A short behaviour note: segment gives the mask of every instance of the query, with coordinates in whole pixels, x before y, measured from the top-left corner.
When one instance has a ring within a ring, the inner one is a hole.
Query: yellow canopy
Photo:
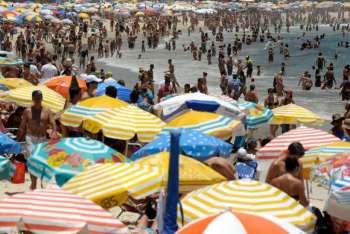
[[[34,86],[31,83],[21,78],[2,78],[4,79],[0,79],[0,84],[2,84],[9,88],[9,89],[22,88],[20,87]]]
[[[164,128],[165,124],[160,118],[133,105],[129,105],[127,106],[109,110],[95,115],[88,118],[83,122],[83,128],[92,133],[97,133],[102,130],[104,136],[115,139],[126,140],[131,140],[136,134],[139,141],[144,142],[149,142],[154,140],[155,136],[159,134],[163,128]]]
[[[106,164],[97,164],[91,168],[84,171],[78,174],[68,181],[63,187],[64,191],[65,189],[85,198],[91,200],[106,209],[122,204],[127,200],[128,196],[138,199],[144,198],[160,190],[161,186],[161,172],[159,167],[146,166],[134,163],[108,163]]]
[[[102,113],[113,108],[117,108],[129,105],[127,103],[118,99],[109,97],[104,95],[102,96],[91,98],[82,101],[68,109],[62,114],[60,120],[63,125],[67,126],[76,127],[80,126],[83,120],[89,117],[97,114]]]
[[[170,121],[167,125],[166,129],[181,128],[188,128],[192,129],[211,135],[224,139],[230,138],[233,134],[235,129],[238,128],[242,121],[231,119],[233,118],[226,117],[219,114],[207,112],[194,111],[190,111],[181,115]]]
[[[228,180],[220,174],[201,162],[186,156],[180,155],[179,168],[180,192],[188,192],[203,186],[214,184],[220,182]],[[145,157],[134,162],[142,165],[159,166],[162,170],[163,178],[162,182],[162,186],[166,186],[168,181],[169,159],[169,152],[163,152],[156,154]]]
[[[90,18],[89,14],[82,12],[78,14],[78,17],[85,19],[86,19]]]
[[[324,123],[324,119],[311,111],[307,109],[297,105],[293,104],[288,104],[290,105],[286,105],[273,109],[273,117],[271,123],[272,124],[300,124],[298,123],[305,124],[320,124]]]
[[[37,85],[39,86],[30,86],[14,89],[7,92],[3,98],[2,96],[2,101],[8,102],[12,102],[18,105],[18,106],[22,106],[27,107],[32,105],[32,92],[36,90],[40,90],[42,92],[43,98],[43,106],[50,109],[52,111],[56,113],[62,111],[64,108],[66,99],[62,96],[56,92],[42,85]]]

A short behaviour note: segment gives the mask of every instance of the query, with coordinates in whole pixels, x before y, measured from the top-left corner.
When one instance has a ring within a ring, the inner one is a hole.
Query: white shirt
[[[58,71],[56,67],[53,64],[49,63],[42,66],[41,70],[42,74],[42,79],[46,79],[44,80],[51,79],[53,77],[57,76]]]

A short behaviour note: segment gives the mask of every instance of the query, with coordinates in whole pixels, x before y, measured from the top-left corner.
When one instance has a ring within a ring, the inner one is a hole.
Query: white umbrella
[[[73,24],[73,21],[69,19],[63,19],[61,22],[64,24]]]

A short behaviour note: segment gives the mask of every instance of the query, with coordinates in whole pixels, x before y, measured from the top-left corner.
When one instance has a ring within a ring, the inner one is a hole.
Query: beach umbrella
[[[227,116],[232,118],[236,118],[240,116],[241,112],[238,106],[228,102],[216,97],[207,95],[197,92],[198,93],[193,93],[176,96],[161,102],[155,105],[154,109],[158,110],[162,110],[162,114],[165,119],[176,116],[189,109],[200,111],[213,112]]]
[[[0,94],[4,94],[2,93],[9,90],[9,88],[8,87],[2,84],[0,84]]]
[[[22,87],[33,86],[31,83],[21,78],[3,78],[1,79],[0,80],[0,84],[2,84],[4,85],[10,89],[14,89]]]
[[[168,123],[165,129],[169,130],[177,128],[186,128],[196,130],[200,132],[220,138],[225,140],[231,138],[239,127],[242,127],[241,121],[237,120],[214,113],[194,111],[191,110],[175,118]]]
[[[70,191],[78,195],[86,198],[98,204],[106,209],[120,205],[126,202],[129,196],[135,199],[141,199],[160,191],[162,176],[160,168],[156,167],[146,166],[135,163],[108,163],[106,164],[98,164],[80,173],[67,182],[62,189]]]
[[[283,220],[271,216],[259,214],[252,214],[236,212],[229,210],[221,213],[216,214],[205,217],[192,222],[188,224],[176,232],[176,234],[203,234],[201,233],[210,234],[220,233],[225,234],[261,234],[272,233],[276,234],[297,233],[301,234],[305,232]]]
[[[127,226],[122,223],[100,207],[92,202],[79,196],[72,194],[71,192],[58,189],[44,189],[42,190],[37,190],[15,195],[7,198],[0,202],[0,232],[9,233],[16,233],[19,231],[34,233],[55,233],[59,234],[88,232],[86,233],[128,233]]]
[[[38,15],[37,15],[31,14],[33,15],[28,15],[24,17],[25,21],[34,23],[41,22],[42,20],[42,18]]]
[[[41,11],[40,9],[40,14],[43,15],[52,15],[53,13],[51,10],[47,9],[42,9]]]
[[[9,180],[11,178],[15,171],[16,170],[15,167],[7,157],[1,156],[0,157],[0,180]]]
[[[300,142],[306,150],[308,150],[314,147],[322,145],[326,145],[332,143],[341,141],[340,139],[327,132],[317,129],[304,127],[300,127],[289,131],[275,138],[263,147],[259,149],[256,156],[261,159],[267,159],[276,158],[286,153],[289,145],[294,142]]]
[[[128,105],[127,103],[122,101],[118,99],[112,98],[104,95],[104,96],[95,97],[84,100],[75,105],[68,109],[62,114],[60,118],[60,122],[65,126],[75,127],[79,127],[82,123],[83,120],[89,117],[106,111],[110,109],[122,107]]]
[[[73,24],[73,21],[72,20],[65,18],[67,19],[63,19],[61,22],[64,24]]]
[[[342,178],[340,178],[333,181],[331,185],[332,190],[335,191],[341,190],[341,189],[350,187],[350,176]]]
[[[1,57],[0,58],[0,67],[4,67],[13,66],[22,65],[23,63],[22,59],[13,58]]]
[[[180,189],[179,187],[181,193],[191,191],[207,185],[214,184],[220,182],[228,180],[220,174],[201,162],[192,158],[180,154],[179,161],[179,177]],[[162,186],[166,186],[168,182],[169,160],[169,152],[163,152],[145,157],[135,161],[135,163],[138,163],[142,165],[157,166],[161,167],[163,177]]]
[[[56,183],[61,186],[72,177],[85,169],[98,163],[121,162],[130,161],[126,157],[99,141],[85,138],[64,138],[57,141],[50,141],[38,144],[33,153],[28,159],[27,163],[29,172],[39,178],[48,181],[55,177]]]
[[[340,141],[325,145],[323,145],[318,147],[314,147],[307,151],[306,151],[304,156],[301,160],[303,164],[303,168],[309,168],[316,164],[318,164],[322,162],[327,161],[336,155],[349,153],[350,155],[350,143],[343,141]]]
[[[21,151],[21,145],[17,142],[9,137],[9,136],[3,133],[0,133],[0,154],[19,154]]]
[[[65,13],[66,16],[69,17],[73,17],[77,16],[77,13],[73,11]],[[63,12],[63,14],[64,14],[64,13]]]
[[[58,77],[54,77],[44,82],[43,84],[49,88],[59,93],[66,98],[70,97],[69,96],[69,90],[71,86],[72,80],[72,76],[56,76]],[[76,78],[77,83],[82,92],[86,91],[87,89],[85,81],[79,78]]]
[[[48,108],[55,113],[62,111],[64,108],[65,102],[65,98],[58,93],[50,89],[43,85],[39,85],[37,86],[29,86],[21,88],[14,89],[7,92],[1,99],[2,101],[7,102],[14,103],[19,106],[28,107],[32,106],[32,92],[36,90],[40,90],[42,92],[43,98],[43,103],[42,103],[44,107]]]
[[[342,155],[337,155],[333,157],[333,158],[329,160],[319,164],[318,166],[314,168],[313,175],[313,179],[321,184],[329,186],[330,185],[336,180],[348,177],[350,177],[350,154],[340,154]]]
[[[83,19],[87,19],[90,18],[89,14],[82,12],[78,14],[78,17]]]
[[[135,16],[142,17],[145,15],[143,12],[140,11],[136,13]]]
[[[289,104],[287,105],[281,106],[276,108],[272,110],[273,112],[273,117],[271,121],[271,124],[323,124],[325,120],[321,117],[314,113],[309,110],[297,105],[293,104]]]
[[[132,90],[125,87],[117,83],[116,81],[108,82],[104,81],[106,82],[100,83],[99,83],[97,88],[96,93],[97,96],[104,95],[108,86],[112,86],[116,88],[117,90],[117,97],[121,100],[125,101],[126,102],[130,102],[130,95],[132,91]],[[139,96],[139,102],[143,101],[142,100],[141,96],[140,98]]]
[[[203,134],[195,130],[183,128],[181,129],[180,144],[180,153],[203,161],[209,158],[214,156],[218,156],[229,157],[231,153],[232,149],[232,145],[222,140],[215,137]],[[147,144],[139,150],[132,155],[132,159],[135,160],[143,157],[161,152],[170,150],[170,134],[168,131],[164,131],[153,141]]]
[[[83,128],[88,131],[95,134],[101,131],[105,137],[122,140],[130,140],[136,136],[139,141],[144,142],[149,142],[153,140],[155,136],[159,134],[166,124],[160,119],[156,116],[137,107],[133,105],[129,105],[127,106],[109,110],[105,112],[97,114],[88,118],[83,121]]]
[[[255,128],[261,125],[265,124],[269,122],[273,116],[273,112],[268,108],[266,108],[262,105],[256,104],[252,102],[240,101],[238,104],[239,108],[246,113],[246,123],[248,128]]]
[[[299,204],[299,202],[295,200],[282,191],[268,184],[262,183],[258,181],[246,180],[240,180],[223,182],[200,189],[187,194],[181,201],[183,211],[184,225],[198,219],[223,211],[229,208],[236,212],[240,212],[257,214],[270,215],[280,219],[296,226],[304,231],[309,232],[313,231],[316,220],[316,217],[306,208]],[[178,223],[181,223],[182,217],[180,209],[178,212]]]

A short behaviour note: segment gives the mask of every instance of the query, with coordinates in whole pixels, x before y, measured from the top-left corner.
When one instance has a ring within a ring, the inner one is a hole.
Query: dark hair
[[[138,91],[134,89],[130,94],[130,103],[137,103],[139,96],[139,92]]]
[[[39,90],[34,90],[32,93],[32,98],[37,97],[42,97],[43,96],[41,91]]]
[[[250,90],[255,90],[255,85],[253,84],[250,85]]]
[[[293,155],[301,157],[304,155],[305,151],[304,147],[303,146],[300,142],[294,142],[290,144],[288,148],[288,153],[291,155]]]
[[[106,87],[106,89],[105,94],[110,97],[115,98],[117,97],[117,89],[113,86],[110,86]]]
[[[125,81],[121,79],[120,80],[119,79],[117,83],[120,85],[125,87]]]
[[[274,89],[272,88],[270,88],[267,90],[269,94],[272,93],[274,93]]]
[[[294,172],[296,169],[300,167],[300,165],[297,158],[295,158],[287,157],[285,160],[285,168],[287,172]]]

